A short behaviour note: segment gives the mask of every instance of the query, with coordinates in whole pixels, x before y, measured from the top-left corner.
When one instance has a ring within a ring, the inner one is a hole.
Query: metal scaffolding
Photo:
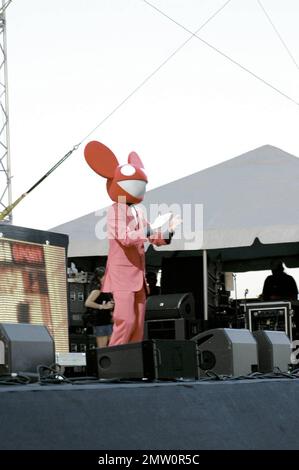
[[[9,138],[9,116],[8,93],[7,57],[6,30],[6,10],[12,0],[2,0],[2,4],[0,7],[0,212],[6,209],[12,202],[11,179],[10,153]],[[12,212],[3,220],[12,223]]]

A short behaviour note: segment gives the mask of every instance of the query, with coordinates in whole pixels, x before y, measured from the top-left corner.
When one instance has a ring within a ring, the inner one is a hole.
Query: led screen
[[[68,328],[65,248],[60,246],[45,245],[20,241],[1,237],[0,242],[0,323],[29,323],[46,325],[54,340],[56,352],[68,352]]]

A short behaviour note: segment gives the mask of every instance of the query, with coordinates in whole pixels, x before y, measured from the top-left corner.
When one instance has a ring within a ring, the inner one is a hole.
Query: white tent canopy
[[[150,209],[164,203],[164,211],[168,212],[169,206],[181,208],[183,218],[182,233],[165,250],[219,250],[251,246],[258,241],[263,245],[276,244],[293,244],[299,242],[299,159],[277,148],[266,145],[217,165],[162,186],[147,192],[143,204],[148,215],[156,213]],[[95,235],[101,231],[106,210],[102,209],[97,214],[91,213],[51,229],[57,232],[68,234],[70,238],[69,257],[106,255],[108,247],[107,239],[100,239]],[[190,243],[190,232],[196,235],[192,243]],[[201,220],[200,206],[203,210]],[[191,223],[188,215],[191,213]],[[295,254],[294,248],[290,254]]]

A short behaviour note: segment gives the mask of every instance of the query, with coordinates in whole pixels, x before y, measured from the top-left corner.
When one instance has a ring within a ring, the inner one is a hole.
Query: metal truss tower
[[[6,17],[5,12],[12,0],[2,0],[2,5],[0,5],[0,212],[6,209],[12,202],[11,179],[10,155],[9,134],[9,117],[8,94],[7,56],[6,31]],[[12,212],[3,220],[9,223],[12,223]]]

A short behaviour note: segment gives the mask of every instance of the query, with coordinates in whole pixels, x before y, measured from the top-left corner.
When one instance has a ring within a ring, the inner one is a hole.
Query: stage
[[[299,421],[299,379],[271,379],[219,380],[171,382],[118,382],[41,385],[37,384],[0,386],[0,449],[25,450],[59,450],[174,450],[248,450],[257,449],[278,450],[299,449],[298,425]]]

